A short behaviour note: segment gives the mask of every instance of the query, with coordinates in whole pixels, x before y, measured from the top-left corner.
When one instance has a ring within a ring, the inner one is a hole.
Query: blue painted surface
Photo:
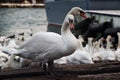
[[[88,5],[88,9],[91,10],[120,10],[120,0],[89,0]]]
[[[45,5],[47,17],[49,23],[55,23],[60,24],[62,23],[67,12],[73,7],[77,6],[83,8],[85,10],[120,10],[120,0],[46,0]]]
[[[67,12],[73,7],[77,6],[78,7],[82,7],[84,9],[88,9],[86,1],[89,1],[87,0],[68,0],[70,1],[66,0],[61,1],[63,0],[59,1],[55,1],[57,2],[52,1],[46,2],[45,5],[47,17],[49,23],[53,23],[62,24],[62,23]]]

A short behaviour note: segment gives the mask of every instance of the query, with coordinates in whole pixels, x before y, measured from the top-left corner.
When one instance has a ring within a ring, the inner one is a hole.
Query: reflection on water
[[[47,20],[45,10],[44,8],[0,8],[0,34],[5,35],[16,33],[23,32],[27,31],[29,29],[33,29],[35,32],[40,31],[45,31],[46,29],[47,24]]]

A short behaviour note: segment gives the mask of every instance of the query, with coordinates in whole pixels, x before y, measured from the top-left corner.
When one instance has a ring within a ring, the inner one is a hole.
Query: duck
[[[37,61],[40,62],[44,70],[44,71],[48,71],[50,74],[54,73],[54,66],[53,61],[56,59],[58,59],[62,57],[67,56],[73,53],[77,48],[77,40],[76,38],[72,33],[70,29],[74,29],[74,17],[75,15],[79,16],[78,15],[85,18],[85,15],[83,14],[84,10],[78,7],[73,7],[68,13],[65,18],[61,28],[61,35],[58,34],[53,32],[40,32],[36,33],[31,37],[22,43],[16,50],[17,51],[13,51],[7,52],[4,50],[2,51],[8,53],[8,54],[12,54],[17,55],[21,57],[29,59],[33,61]],[[46,67],[46,62],[49,65],[47,66]],[[82,16],[81,14],[82,11]]]

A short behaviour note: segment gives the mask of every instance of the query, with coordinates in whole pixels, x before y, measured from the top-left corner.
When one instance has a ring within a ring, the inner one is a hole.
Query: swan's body
[[[16,51],[15,47],[16,49],[17,47],[17,46],[14,39],[10,39],[10,40],[8,44],[9,45],[4,46],[0,46],[0,65],[1,69],[7,68],[12,67],[10,68],[16,69],[21,68],[22,64],[22,60],[21,62],[17,60],[19,60],[22,59],[18,56],[12,54],[12,55],[5,54],[5,53],[1,51],[4,50]]]
[[[7,38],[5,36],[0,36],[0,42],[2,42]]]
[[[116,48],[118,49],[115,51],[116,60],[119,61],[120,61],[120,48]]]
[[[89,53],[91,56],[92,58],[93,52],[93,38],[91,37],[88,38],[88,43],[85,47],[85,49],[88,53],[89,51]]]
[[[76,41],[76,39],[74,36],[73,39],[69,40],[68,40],[69,38],[65,40],[66,42],[62,41],[64,40],[63,37],[58,34],[50,32],[41,32],[39,33],[38,33],[34,35],[27,41],[23,43],[24,44],[20,46],[19,49],[25,49],[25,53],[24,51],[21,53],[19,55],[25,58],[31,59],[33,60],[37,60],[38,62],[38,60],[42,61],[46,58],[49,58],[51,60],[57,59],[61,57],[69,55],[74,52],[75,48],[76,50],[76,45],[78,45],[74,42],[72,41]],[[68,42],[69,43],[70,40],[70,44],[68,44],[66,45],[68,46],[64,45]],[[69,47],[71,45],[70,49]],[[31,53],[28,53],[29,52]]]
[[[80,63],[89,64],[93,64],[93,62],[90,54],[84,49],[82,45],[83,39],[81,36],[79,36],[77,48],[75,52],[69,56],[66,57],[67,59],[68,64],[82,64]]]
[[[102,39],[102,38],[98,40],[100,41],[96,41],[94,47],[94,54],[92,56],[93,61],[102,61],[104,56],[103,57],[104,53],[105,50],[102,45],[103,43],[102,44]],[[101,48],[100,46],[101,43]]]
[[[111,40],[111,36],[109,34],[107,37],[107,43],[106,48],[104,54],[104,60],[113,61],[115,61],[115,55],[114,51],[113,51],[110,49],[111,45],[110,38]]]
[[[6,54],[3,52],[2,51],[3,46],[0,44],[0,67],[6,63],[9,57],[8,54]]]
[[[7,46],[9,48],[17,48],[18,46],[15,41],[15,39],[10,39],[10,40]]]
[[[116,51],[115,52],[116,60],[119,61],[120,61],[120,32],[117,33],[118,37],[118,46]]]
[[[67,64],[67,58],[66,57],[62,57],[62,58],[55,60],[54,63],[59,64]]]
[[[6,68],[19,69],[22,67],[22,63],[20,59],[18,62],[16,59],[15,61],[15,55],[11,55],[6,63],[4,63],[1,67],[2,70]]]
[[[48,66],[50,65],[49,69],[50,68],[52,68],[53,59],[54,60],[60,58],[64,56],[70,55],[71,54],[76,50],[77,46],[77,41],[73,34],[71,33],[70,28],[74,28],[73,24],[74,18],[73,14],[74,15],[80,15],[81,12],[83,12],[81,8],[77,7],[74,7],[76,8],[72,8],[68,13],[67,16],[66,16],[61,29],[61,35],[57,34],[58,33],[48,32],[41,32],[34,34],[31,38],[27,40],[21,45],[19,47],[17,50],[18,51],[13,52],[9,52],[7,53],[12,53],[20,56],[24,58],[30,59],[34,61],[38,61],[42,63],[42,64],[46,64],[44,63],[48,62]],[[84,17],[83,14],[80,16]]]
[[[85,64],[93,64],[95,62],[93,62],[91,57],[89,53],[84,50],[77,49],[72,55],[68,56],[67,57],[67,63],[70,64],[82,64],[80,63]]]

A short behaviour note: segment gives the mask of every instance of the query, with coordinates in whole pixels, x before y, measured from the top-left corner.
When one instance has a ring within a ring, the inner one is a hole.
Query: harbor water
[[[31,29],[33,29],[34,32],[45,31],[46,31],[47,25],[47,19],[46,15],[45,8],[0,8],[0,35],[9,35],[18,33],[25,32]]]

